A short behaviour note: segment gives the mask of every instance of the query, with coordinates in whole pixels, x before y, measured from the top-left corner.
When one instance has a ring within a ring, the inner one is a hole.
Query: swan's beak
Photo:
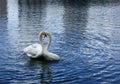
[[[44,37],[44,38],[48,36],[47,35],[45,32]]]

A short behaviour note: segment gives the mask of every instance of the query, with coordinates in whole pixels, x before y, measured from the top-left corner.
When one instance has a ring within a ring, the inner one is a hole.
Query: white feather
[[[41,32],[39,35],[39,39],[41,44],[33,44],[27,47],[23,50],[29,57],[34,58],[38,58],[43,57],[47,60],[53,61],[54,60],[58,60],[61,58],[59,56],[55,54],[48,51],[48,49],[51,43],[51,34],[47,32]],[[42,37],[42,35],[48,36],[49,37],[49,41],[47,47],[45,48],[43,44]]]

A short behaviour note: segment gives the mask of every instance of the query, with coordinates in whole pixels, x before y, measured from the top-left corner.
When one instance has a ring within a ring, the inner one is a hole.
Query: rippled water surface
[[[119,84],[120,82],[120,0],[0,0],[0,84]],[[57,54],[61,57],[61,60],[56,62],[49,62],[37,60],[33,60],[26,56],[22,50],[30,44],[34,43],[38,43],[38,35],[40,31],[47,31],[51,32],[52,36],[52,42],[51,46],[49,50],[50,51]]]

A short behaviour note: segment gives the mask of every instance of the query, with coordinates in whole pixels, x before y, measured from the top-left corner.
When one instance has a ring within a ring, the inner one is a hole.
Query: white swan
[[[43,41],[42,41],[42,36],[45,35],[45,32],[41,32],[39,33],[39,40],[41,44],[36,43],[36,44],[29,45],[29,46],[23,49],[24,52],[27,54],[27,56],[31,57],[31,58],[38,58],[38,57],[42,57],[42,47],[43,47]],[[42,45],[41,45],[42,44]]]
[[[43,57],[47,60],[51,61],[56,60],[60,60],[60,57],[57,55],[48,51],[48,49],[51,43],[52,37],[51,39],[51,34],[48,32],[41,32],[39,35],[39,40],[41,44],[34,44],[29,46],[24,49],[24,51],[29,57],[34,58],[38,58]],[[42,38],[43,34],[45,37],[48,37],[48,44],[45,48]]]
[[[49,61],[56,60],[60,60],[60,57],[57,55],[48,51],[48,49],[50,46],[52,38],[50,33],[49,32],[45,32],[46,35],[44,35],[50,39],[48,39],[48,43],[47,47],[44,47],[43,45],[43,55],[46,60],[51,60]]]

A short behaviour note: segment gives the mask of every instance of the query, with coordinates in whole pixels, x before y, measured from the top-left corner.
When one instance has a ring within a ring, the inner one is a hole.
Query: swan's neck
[[[48,44],[46,48],[48,50],[51,44],[51,40],[52,40],[50,33],[47,33],[48,39]]]
[[[44,50],[44,45],[42,37],[43,33],[40,33],[39,36],[39,40],[42,47],[42,50]]]
[[[44,50],[48,50],[50,46],[52,37],[51,38],[51,34],[47,32],[41,32],[39,35],[39,40],[42,47],[43,52]],[[46,47],[45,48],[44,43],[42,37],[45,33],[46,34],[48,38],[48,43]]]

